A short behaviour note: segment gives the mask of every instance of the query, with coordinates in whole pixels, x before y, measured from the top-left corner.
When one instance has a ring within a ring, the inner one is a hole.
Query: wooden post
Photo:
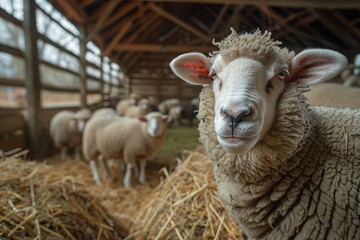
[[[87,97],[86,80],[87,75],[86,72],[86,60],[85,56],[86,52],[86,44],[87,44],[85,31],[83,26],[81,26],[80,28],[79,26],[80,34],[79,38],[80,50],[80,55],[79,59],[80,63],[80,72],[79,70],[80,78],[80,82],[79,84],[80,88],[80,93],[81,107],[83,108],[87,107],[87,102],[86,95]]]
[[[104,82],[103,65],[103,54],[101,49],[100,58],[101,58],[100,65],[100,81],[101,97],[101,107],[105,106],[104,105]]]
[[[27,90],[28,110],[28,119],[27,123],[28,131],[28,137],[30,152],[30,158],[34,159],[42,157],[45,155],[43,132],[40,115],[41,113],[41,108],[40,89],[41,85],[40,80],[39,64],[37,42],[36,15],[36,5],[35,0],[26,0],[24,3],[24,23],[25,45],[26,74],[26,81],[25,81]]]

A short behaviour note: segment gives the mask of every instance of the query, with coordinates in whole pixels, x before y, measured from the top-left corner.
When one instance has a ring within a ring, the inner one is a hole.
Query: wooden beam
[[[82,109],[87,107],[87,97],[86,99],[87,91],[86,82],[87,78],[86,67],[86,57],[85,59],[86,51],[86,47],[87,43],[86,39],[85,30],[82,26],[79,30],[80,32],[79,42],[80,48],[79,65],[80,84],[79,82],[80,97],[80,101]]]
[[[24,57],[24,53],[20,50],[16,48],[2,44],[0,42],[0,51],[3,52],[19,57]]]
[[[211,33],[215,33],[221,21],[222,21],[225,14],[229,7],[229,5],[227,4],[225,4],[220,11],[220,12],[217,17],[215,21],[211,27]]]
[[[153,11],[167,19],[178,25],[188,31],[201,38],[205,40],[210,41],[212,40],[212,38],[203,33],[189,24],[178,18],[170,13],[159,7],[154,4],[150,4],[149,6]]]
[[[41,124],[41,116],[40,79],[37,43],[36,22],[36,5],[35,0],[24,1],[24,22],[25,44],[26,68],[26,80],[28,107],[28,122],[27,120],[29,137],[30,155],[33,160],[44,156],[45,153],[43,137],[43,132]]]
[[[3,19],[10,22],[18,27],[23,28],[23,26],[22,21],[21,21],[14,17],[3,9],[1,7],[0,10],[0,18],[4,18]]]
[[[305,25],[309,25],[309,24],[317,19],[317,17],[313,15],[310,15],[306,17],[302,17],[301,19],[297,19],[299,20],[291,26],[295,29],[298,29],[303,26]],[[274,34],[274,38],[276,39],[280,39],[281,38],[287,34],[289,33],[285,31],[281,31]]]
[[[168,53],[166,52],[173,53],[181,53],[190,51],[209,52],[215,50],[215,46],[204,46],[182,45],[172,45],[150,44],[131,44],[121,43],[123,44],[118,44],[114,49],[118,51],[125,51],[132,52],[130,51],[141,52],[161,52]]]
[[[319,10],[310,9],[310,11],[313,15],[317,16],[320,22],[328,29],[338,38],[342,41],[346,43],[344,44],[352,47],[357,48],[359,45],[358,41],[348,34],[346,27],[342,24],[338,22],[327,13],[327,12]]]
[[[150,2],[155,2],[188,3],[193,3],[216,4],[238,4],[255,5],[259,6],[260,5],[266,4],[267,6],[280,7],[306,8],[309,7],[313,8],[328,9],[349,9],[360,8],[360,1],[356,0],[338,1],[340,0],[326,0],[326,3],[322,0],[274,0],[269,1],[261,0],[147,0]]]
[[[59,6],[60,6],[63,11],[61,12],[70,19],[74,20],[76,22],[81,24],[85,24],[88,20],[88,19],[85,13],[79,5],[75,0],[65,0],[67,1],[61,0],[52,0]]]
[[[24,79],[16,79],[10,78],[12,79],[0,77],[0,85],[4,86],[8,86],[23,87],[25,86],[25,82]]]
[[[342,15],[339,11],[331,11],[330,14],[332,15],[348,29],[359,39],[360,39],[360,32],[359,28],[353,26],[347,18]]]
[[[86,42],[87,41],[89,41],[103,26],[105,22],[108,18],[110,15],[122,0],[113,0],[109,2],[108,3],[105,9],[101,12],[100,16],[89,34],[88,34]]]
[[[132,21],[127,21],[122,27],[118,33],[113,37],[111,41],[107,47],[104,52],[104,55],[108,56],[111,52],[116,46],[116,45],[127,32],[130,28],[132,24]]]
[[[84,0],[80,2],[80,6],[81,8],[85,8],[90,5],[94,3],[96,0]]]
[[[109,18],[108,18],[103,27],[104,28],[105,28],[112,24],[122,17],[126,14],[128,13],[140,5],[140,2],[130,2],[123,6],[113,15]]]

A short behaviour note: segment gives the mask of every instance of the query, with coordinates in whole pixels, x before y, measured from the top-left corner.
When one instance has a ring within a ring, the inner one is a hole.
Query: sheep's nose
[[[249,105],[248,107],[239,109],[238,111],[230,110],[223,108],[221,108],[221,114],[226,118],[228,118],[231,124],[231,128],[233,129],[237,127],[238,124],[242,121],[244,117],[250,116],[253,112],[252,108]]]

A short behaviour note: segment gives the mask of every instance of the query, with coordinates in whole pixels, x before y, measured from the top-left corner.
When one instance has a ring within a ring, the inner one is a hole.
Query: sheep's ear
[[[164,122],[170,123],[172,119],[170,116],[166,115],[162,116],[163,123]]]
[[[322,49],[309,49],[301,52],[294,57],[290,64],[290,74],[287,79],[287,81],[292,82],[297,82],[301,84],[306,84],[310,85],[328,80],[336,76],[344,68],[347,63],[346,57],[338,52],[332,50]]]
[[[194,52],[192,53],[188,53],[180,55],[171,61],[170,66],[175,75],[176,75],[185,81],[191,84],[197,85],[210,84],[213,80],[209,75],[209,70],[212,64],[210,60],[203,54]]]
[[[147,121],[146,117],[145,117],[141,116],[143,117],[138,117],[139,121],[143,122],[147,122]]]

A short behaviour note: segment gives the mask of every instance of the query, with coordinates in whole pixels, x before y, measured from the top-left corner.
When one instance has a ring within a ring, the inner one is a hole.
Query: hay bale
[[[163,171],[165,178],[147,199],[145,199],[134,221],[134,225],[131,227],[128,239],[233,239],[241,239],[242,235],[239,229],[228,215],[217,192],[213,177],[212,163],[204,154],[193,152],[189,152],[185,160],[170,176],[166,170]]]
[[[127,231],[120,226],[107,212],[102,205],[100,200],[88,191],[89,182],[92,182],[91,176],[88,172],[87,166],[80,162],[64,162],[57,165],[50,165],[33,161],[26,161],[9,158],[0,162],[0,238],[5,237],[13,239],[118,239],[127,235]]]

